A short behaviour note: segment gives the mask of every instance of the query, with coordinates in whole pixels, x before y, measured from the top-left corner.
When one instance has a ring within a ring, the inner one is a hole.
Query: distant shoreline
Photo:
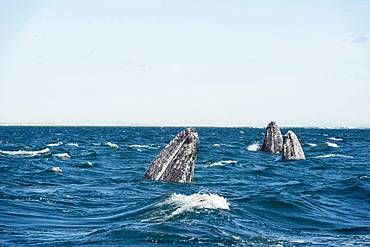
[[[189,126],[196,127],[200,127],[223,128],[266,128],[266,126],[221,126],[199,125],[162,125],[128,124],[130,125],[124,124],[103,124],[71,123],[64,123],[54,122],[56,123],[40,122],[30,123],[24,122],[26,123],[0,123],[0,127],[4,127],[8,126],[11,127],[18,127],[16,126],[23,127],[185,127]],[[356,127],[338,126],[340,127],[332,126],[282,126],[279,128],[303,128],[326,129],[369,129],[370,127]]]

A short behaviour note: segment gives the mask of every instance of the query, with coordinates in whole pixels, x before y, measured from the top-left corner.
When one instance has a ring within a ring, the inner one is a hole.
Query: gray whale
[[[264,152],[271,153],[277,153],[282,152],[282,148],[283,140],[281,132],[276,122],[272,121],[268,124],[268,125],[266,129],[265,135],[263,143],[261,150]]]
[[[150,166],[147,170],[144,176],[145,179],[158,180],[168,181],[175,182],[191,182],[194,173],[195,163],[196,158],[199,147],[199,138],[195,128],[188,128],[177,134],[177,136],[169,143],[165,147],[154,160]]]
[[[301,145],[296,135],[293,131],[289,130],[285,136],[283,138],[283,145],[282,160],[301,160],[305,159],[305,156]]]

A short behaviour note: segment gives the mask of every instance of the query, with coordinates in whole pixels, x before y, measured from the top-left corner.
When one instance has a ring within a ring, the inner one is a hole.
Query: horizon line
[[[169,125],[163,124],[165,125],[151,124],[104,124],[82,123],[76,123],[54,122],[0,122],[0,127],[7,127],[5,126],[14,127],[47,127],[197,127],[204,128],[208,127],[215,128],[266,128],[267,125],[264,126],[260,125],[250,126],[252,125],[224,125],[226,126],[218,125]],[[329,129],[369,129],[370,126],[278,126],[281,128],[308,128]]]

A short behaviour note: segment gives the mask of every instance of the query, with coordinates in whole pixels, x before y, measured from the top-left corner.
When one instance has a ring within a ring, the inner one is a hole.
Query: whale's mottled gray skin
[[[283,139],[283,145],[282,160],[301,160],[305,159],[305,156],[301,145],[296,135],[293,131],[289,130]]]
[[[154,160],[151,165],[147,170],[144,176],[147,179],[168,181],[175,182],[191,182],[194,174],[195,162],[197,155],[199,147],[199,139],[195,128],[187,128],[179,133],[159,154]]]
[[[261,149],[263,152],[274,153],[278,153],[282,152],[282,148],[283,140],[280,129],[279,128],[277,124],[273,121],[271,121],[268,125],[266,129],[264,141]]]

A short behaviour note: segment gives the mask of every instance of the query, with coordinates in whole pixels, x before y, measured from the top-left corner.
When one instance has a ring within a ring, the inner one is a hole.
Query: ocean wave
[[[221,145],[217,143],[216,143],[211,146],[215,147],[220,147]]]
[[[340,138],[331,137],[326,139],[336,141],[341,141],[344,139]]]
[[[326,146],[333,147],[337,147],[335,148],[340,147],[338,144],[330,142],[324,142],[328,145]]]
[[[72,146],[79,147],[79,144],[77,143],[68,143],[65,145]]]
[[[74,166],[83,168],[90,167],[94,165],[92,162],[88,161],[80,163],[74,165]]]
[[[156,148],[161,147],[154,144],[146,145],[137,144],[133,144],[128,146],[130,147],[128,148],[135,149],[137,151],[142,152],[144,148],[145,149],[158,149]]]
[[[297,240],[292,240],[289,242],[296,244],[301,244],[305,243],[305,241],[301,239],[295,239]]]
[[[111,142],[107,142],[106,145],[112,148],[118,148],[119,146],[118,145]]]
[[[53,154],[53,156],[54,156],[61,159],[68,159],[72,157],[67,153],[56,153],[58,154]]]
[[[15,151],[6,151],[0,150],[0,154],[10,155],[21,156],[26,156],[31,157],[43,154],[50,152],[50,149],[48,148],[44,148],[44,149],[36,151],[21,150]]]
[[[55,142],[57,143],[51,143],[46,145],[50,147],[59,146],[63,144],[63,142]]]
[[[170,204],[176,206],[176,211],[172,212],[171,217],[181,214],[185,212],[192,211],[195,209],[217,209],[230,210],[230,206],[225,198],[216,194],[208,193],[210,194],[202,194],[198,193],[190,195],[186,195],[174,193],[161,204]]]
[[[314,143],[307,143],[308,146],[315,147],[318,145]]]
[[[59,167],[52,167],[51,166],[50,171],[60,173],[58,172],[63,172],[61,168]]]
[[[222,166],[224,166],[228,164],[234,164],[238,162],[234,160],[226,160],[224,161],[218,161],[210,164],[205,167],[209,167]]]
[[[325,155],[321,155],[314,157],[317,158],[331,158],[335,157],[348,158],[353,158],[353,156],[346,155],[336,154],[327,154]]]
[[[247,148],[248,151],[255,152],[259,150],[260,148],[260,146],[258,142],[253,142],[255,143],[250,144]]]
[[[134,145],[129,145],[130,148],[151,148],[151,146],[147,145],[133,144]]]

